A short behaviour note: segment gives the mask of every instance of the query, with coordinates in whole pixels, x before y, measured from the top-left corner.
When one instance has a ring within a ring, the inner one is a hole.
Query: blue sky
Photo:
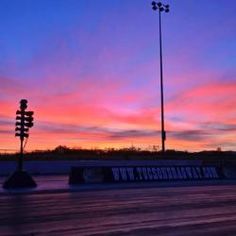
[[[35,112],[35,124],[28,146],[29,150],[52,148],[59,144],[75,147],[120,147],[134,145],[144,148],[154,145],[160,145],[160,109],[159,76],[158,19],[158,14],[151,9],[151,1],[143,0],[43,0],[39,1],[27,0],[0,0],[0,77],[1,87],[0,102],[2,109],[0,113],[0,148],[17,148],[18,143],[14,136],[14,125],[15,111],[21,98],[28,98],[31,107]],[[180,0],[170,0],[170,13],[162,15],[164,70],[165,110],[167,133],[167,147],[171,149],[190,150],[215,149],[219,146],[226,150],[235,150],[235,103],[236,75],[235,66],[236,62],[235,23],[236,2],[232,0]],[[71,127],[76,127],[77,132],[72,132]],[[62,133],[55,132],[59,126]],[[228,129],[213,128],[224,126]]]

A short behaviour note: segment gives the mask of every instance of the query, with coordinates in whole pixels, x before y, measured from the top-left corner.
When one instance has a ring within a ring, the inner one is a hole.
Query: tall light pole
[[[161,99],[161,131],[162,149],[163,154],[165,151],[165,145],[166,135],[164,123],[164,102],[163,83],[163,70],[162,51],[162,37],[161,18],[161,13],[164,12],[168,13],[169,11],[169,5],[165,5],[160,2],[156,3],[158,2],[153,1],[152,4],[152,8],[154,11],[158,10],[159,14],[159,42],[160,60],[160,81]]]

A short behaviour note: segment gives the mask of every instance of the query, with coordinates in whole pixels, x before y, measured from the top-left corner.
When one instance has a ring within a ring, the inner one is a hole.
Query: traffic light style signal
[[[16,130],[15,136],[19,136],[22,140],[29,137],[28,130],[29,132],[29,128],[33,127],[33,116],[34,112],[32,111],[26,111],[27,107],[27,101],[26,99],[22,99],[20,102],[20,110],[17,110],[16,113],[16,121],[15,126],[16,124],[15,132]]]
[[[18,163],[17,170],[4,182],[3,187],[3,188],[7,189],[32,188],[37,186],[37,185],[29,173],[28,173],[23,169],[23,165],[24,149],[27,142],[27,140],[24,141],[24,138],[28,138],[29,136],[28,132],[29,130],[33,125],[33,116],[34,112],[32,111],[26,111],[27,107],[27,100],[23,98],[20,102],[20,109],[16,111],[16,121],[15,136],[19,136],[20,138],[20,152],[18,156]]]

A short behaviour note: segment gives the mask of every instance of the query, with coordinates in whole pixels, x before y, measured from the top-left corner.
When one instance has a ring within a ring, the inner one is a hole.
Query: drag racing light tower
[[[25,98],[20,101],[20,109],[16,111],[16,121],[15,136],[20,138],[20,153],[18,158],[17,169],[3,184],[3,188],[7,189],[22,188],[30,188],[38,186],[30,175],[30,174],[23,170],[23,165],[24,145],[24,141],[28,139],[29,137],[29,133],[28,133],[30,128],[33,127],[33,116],[34,112],[32,111],[26,111],[28,102]]]
[[[24,139],[29,137],[29,128],[33,127],[33,116],[34,112],[32,111],[26,111],[27,107],[27,101],[26,99],[22,99],[20,102],[20,110],[17,110],[16,113],[16,125],[15,132],[16,130],[15,136],[21,137],[20,138],[20,155],[18,163],[18,170],[21,171],[23,170],[23,147]]]

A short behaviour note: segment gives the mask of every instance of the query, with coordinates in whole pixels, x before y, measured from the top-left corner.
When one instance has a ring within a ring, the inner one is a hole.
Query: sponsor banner
[[[219,167],[211,166],[181,166],[159,167],[151,166],[119,167],[72,167],[70,173],[69,182],[70,184],[87,183],[92,183],[115,182],[121,182],[160,181],[175,181],[182,180],[180,181],[193,180],[203,180],[220,179],[224,177],[222,172]]]

